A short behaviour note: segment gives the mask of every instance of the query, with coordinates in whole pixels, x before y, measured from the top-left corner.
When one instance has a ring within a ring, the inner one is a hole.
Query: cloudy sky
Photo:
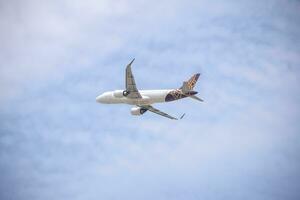
[[[300,88],[300,2],[295,0],[241,0],[149,1],[71,0],[57,1],[14,0],[0,1],[0,200],[42,199],[77,200],[159,199],[189,200],[198,199],[300,199]],[[132,67],[139,89],[177,88],[195,72],[201,73],[196,89],[205,102],[201,103],[188,99],[166,104],[159,104],[155,107],[179,117],[184,111],[187,115],[183,120],[174,121],[149,113],[139,117],[131,116],[129,105],[103,105],[95,103],[95,97],[104,91],[124,88],[124,69],[132,58],[137,58]]]

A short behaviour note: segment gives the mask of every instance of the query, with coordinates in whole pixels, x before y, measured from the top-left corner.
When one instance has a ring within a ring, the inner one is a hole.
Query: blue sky
[[[299,88],[300,72],[300,35],[299,16],[300,2],[275,0],[269,1],[224,1],[220,0],[182,1],[161,1],[156,3],[149,1],[46,1],[0,1],[0,170],[0,199],[79,199],[175,199],[300,199],[300,135],[299,121],[300,92]],[[201,76],[196,89],[205,102],[201,103],[188,99],[172,103],[155,105],[160,109],[176,116],[186,112],[186,117],[179,121],[172,121],[150,113],[138,117],[130,116],[130,105],[103,105],[95,103],[95,97],[104,91],[124,88],[124,66],[136,57],[133,67],[138,89],[177,88],[194,73],[200,72]]]

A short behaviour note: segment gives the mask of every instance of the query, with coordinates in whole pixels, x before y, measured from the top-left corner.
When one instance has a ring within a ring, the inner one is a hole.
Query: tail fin
[[[195,86],[198,79],[199,79],[200,73],[198,73],[194,75],[187,81],[183,82],[183,84],[181,88],[180,88],[184,94],[185,95],[193,99],[203,102],[203,99],[200,98],[195,95],[199,92],[193,91],[194,86]]]
[[[193,90],[194,86],[195,86],[198,79],[200,75],[200,73],[196,73],[198,74],[194,74],[188,81],[183,82],[183,84],[181,88],[179,89],[183,89],[181,90],[188,92],[186,91],[190,91]]]

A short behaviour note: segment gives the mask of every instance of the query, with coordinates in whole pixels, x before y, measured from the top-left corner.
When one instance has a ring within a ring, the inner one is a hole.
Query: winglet
[[[183,119],[184,115],[185,117],[185,112],[180,118],[181,119]]]
[[[133,60],[127,65],[130,65],[134,62],[135,58],[133,58]]]

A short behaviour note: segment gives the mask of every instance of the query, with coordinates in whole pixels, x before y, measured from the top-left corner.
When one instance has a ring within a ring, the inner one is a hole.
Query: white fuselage
[[[123,90],[118,90],[106,92],[98,96],[97,95],[96,101],[100,103],[111,104],[121,104],[140,105],[149,105],[155,103],[159,103],[166,102],[165,100],[168,93],[172,91],[171,89],[169,90],[139,90],[140,95],[141,93],[142,98],[135,99],[127,98],[127,97],[123,95]]]

